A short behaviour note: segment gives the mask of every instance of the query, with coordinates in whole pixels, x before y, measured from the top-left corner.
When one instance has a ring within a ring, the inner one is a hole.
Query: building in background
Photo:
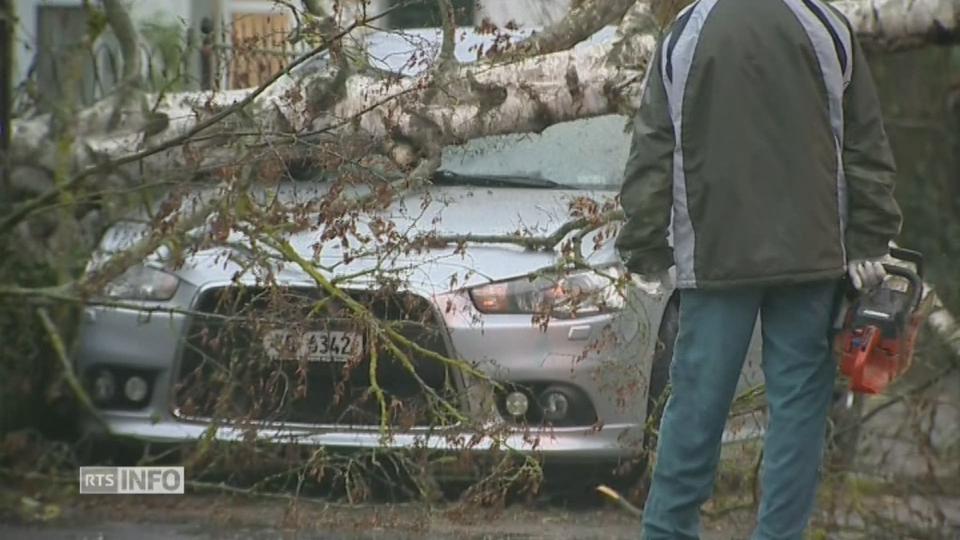
[[[183,89],[242,88],[258,85],[304,49],[305,44],[290,42],[297,20],[287,4],[268,0],[127,0],[128,9],[141,37],[141,57],[145,80],[151,89],[179,90]],[[83,45],[88,32],[88,17],[81,0],[13,0],[16,17],[14,86],[22,89],[29,80],[51,100],[69,96],[89,104],[109,93],[116,85],[122,72],[122,59],[115,39],[107,30],[90,48]],[[569,8],[569,0],[453,0],[458,26],[474,26],[486,19],[499,26],[512,22],[525,27],[542,27],[558,20]],[[435,1],[426,1],[400,8],[376,25],[388,29],[436,27],[440,24]],[[366,13],[379,13],[405,0],[369,0]]]
[[[456,17],[456,21],[459,26],[475,26],[485,19],[500,27],[510,22],[523,26],[543,27],[557,21],[569,10],[570,0],[452,0]],[[400,9],[389,17],[389,28],[419,28],[440,26],[435,0],[425,0],[424,2],[409,5]],[[372,0],[369,11],[375,13],[402,3],[406,0]]]
[[[175,89],[242,87],[254,85],[284,64],[288,56],[294,53],[288,38],[293,27],[293,17],[290,10],[270,0],[128,0],[127,7],[141,38],[141,59],[145,77],[152,87]],[[84,42],[88,34],[88,15],[81,0],[14,0],[17,23],[14,82],[19,88],[29,79],[53,98],[69,93],[87,104],[110,92],[117,82],[122,71],[122,61],[116,41],[108,30],[89,49]]]

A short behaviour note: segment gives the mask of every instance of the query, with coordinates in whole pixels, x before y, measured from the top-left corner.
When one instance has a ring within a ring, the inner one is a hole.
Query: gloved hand
[[[672,277],[669,270],[673,263],[673,254],[669,247],[661,250],[653,250],[626,252],[619,252],[624,260],[624,264],[631,276],[633,283],[639,288],[649,294],[655,294],[662,291],[666,288],[672,287]]]
[[[848,261],[848,274],[854,287],[858,290],[867,289],[871,289],[881,284],[887,273],[882,264],[882,258],[874,259],[859,259]]]
[[[671,277],[668,270],[663,270],[647,274],[640,274],[631,272],[631,277],[634,285],[647,294],[656,294],[671,286],[672,286]]]

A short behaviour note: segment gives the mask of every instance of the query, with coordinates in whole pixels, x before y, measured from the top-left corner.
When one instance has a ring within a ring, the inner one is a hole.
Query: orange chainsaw
[[[871,290],[858,291],[845,314],[842,328],[835,339],[835,347],[839,355],[842,373],[849,378],[851,391],[859,393],[876,394],[883,392],[890,383],[902,375],[911,365],[918,332],[924,317],[921,307],[923,288],[922,273],[923,259],[920,253],[895,247],[891,252],[892,257],[915,265],[916,271],[900,265],[884,264],[888,276],[881,285]]]

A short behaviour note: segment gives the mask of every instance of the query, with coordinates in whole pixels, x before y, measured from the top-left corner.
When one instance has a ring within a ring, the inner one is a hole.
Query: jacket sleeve
[[[659,46],[649,66],[638,113],[634,120],[634,129],[629,156],[620,193],[620,200],[626,219],[616,241],[616,246],[630,271],[641,274],[653,274],[667,269],[673,265],[673,252],[668,243],[668,232],[671,217],[674,140],[674,132],[660,61],[661,51]]]
[[[860,45],[854,37],[854,54],[852,79],[846,91],[844,104],[845,124],[843,159],[848,195],[848,220],[845,240],[848,260],[880,257],[888,254],[888,243],[899,234],[902,218],[899,207],[893,196],[896,168],[887,135],[884,129],[880,103],[871,73]]]

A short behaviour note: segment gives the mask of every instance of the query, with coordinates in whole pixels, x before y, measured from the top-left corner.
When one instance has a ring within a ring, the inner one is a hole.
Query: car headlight
[[[179,284],[179,280],[176,276],[158,269],[140,265],[136,265],[130,268],[106,285],[104,292],[105,296],[118,299],[141,300],[168,300],[174,296]]]
[[[593,271],[577,272],[559,276],[539,276],[532,279],[525,278],[479,286],[469,290],[474,305],[480,312],[488,314],[548,314],[558,317],[575,317],[622,310],[624,305],[623,290],[626,284],[625,273],[617,267],[609,267]]]

